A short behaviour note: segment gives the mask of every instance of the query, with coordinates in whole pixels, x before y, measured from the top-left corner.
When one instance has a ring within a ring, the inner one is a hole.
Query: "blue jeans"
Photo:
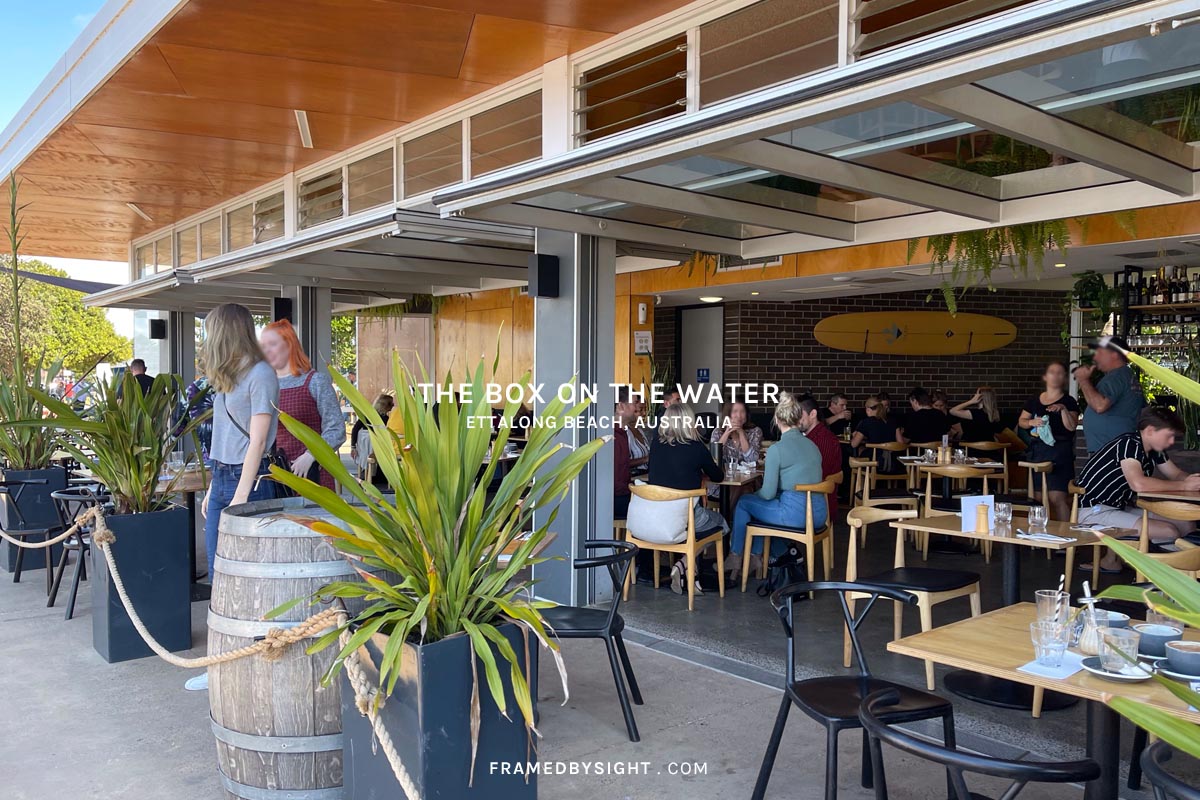
[[[229,465],[213,461],[206,506],[205,535],[208,569],[210,581],[213,577],[218,538],[218,531],[221,512],[230,505],[242,474],[242,465]],[[273,481],[260,480],[257,488],[252,488],[247,501],[274,499],[275,494]],[[267,473],[267,464],[264,458],[259,470],[260,475]]]
[[[735,553],[744,553],[747,526],[753,521],[771,525],[782,525],[790,527],[803,528],[806,520],[806,493],[793,491],[783,491],[776,499],[765,500],[755,494],[744,494],[738,501],[734,514],[730,550]],[[825,524],[827,516],[826,499],[819,495],[814,501],[813,512],[814,525],[819,528]],[[757,536],[751,548],[754,555],[762,555],[763,540]],[[781,552],[784,542],[778,539],[773,542],[773,550],[777,544]]]

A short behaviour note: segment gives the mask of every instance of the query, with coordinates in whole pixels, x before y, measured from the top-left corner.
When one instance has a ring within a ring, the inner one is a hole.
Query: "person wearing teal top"
[[[727,561],[727,568],[734,572],[741,568],[747,528],[751,522],[799,528],[805,526],[807,506],[806,493],[794,491],[795,485],[820,483],[823,479],[821,454],[817,447],[805,436],[798,426],[802,415],[800,400],[790,393],[783,392],[774,414],[774,423],[781,433],[779,440],[766,451],[762,488],[758,492],[741,496],[734,512],[731,545],[731,563]],[[826,499],[818,494],[813,501],[813,519],[816,526],[824,526],[827,516]],[[756,537],[746,568],[755,570],[761,562],[762,539]]]

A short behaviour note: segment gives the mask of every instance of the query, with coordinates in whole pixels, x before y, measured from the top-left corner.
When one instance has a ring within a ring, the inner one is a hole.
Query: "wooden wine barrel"
[[[336,646],[310,656],[297,645],[274,663],[257,656],[209,667],[211,716],[225,798],[251,800],[342,800],[341,682],[320,683],[338,653]],[[208,621],[208,653],[224,652],[245,646],[275,627],[286,628],[322,609],[303,603],[273,621],[263,620],[268,611],[294,598],[306,597],[333,580],[354,579],[355,571],[320,535],[297,523],[272,517],[281,513],[332,519],[326,512],[299,497],[250,503],[230,508],[222,514]]]

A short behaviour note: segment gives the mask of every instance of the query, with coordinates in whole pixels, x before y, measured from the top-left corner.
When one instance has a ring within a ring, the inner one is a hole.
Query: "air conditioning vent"
[[[1175,249],[1146,251],[1123,254],[1119,254],[1117,258],[1132,260],[1138,260],[1168,257],[1177,257],[1189,255],[1186,251]],[[1194,244],[1190,242],[1184,242],[1184,244]],[[1200,246],[1200,243],[1195,243],[1195,246]]]
[[[808,295],[822,293],[830,293],[843,294],[856,289],[863,288],[860,284],[854,283],[839,283],[826,286],[808,287],[781,290],[781,293]]]

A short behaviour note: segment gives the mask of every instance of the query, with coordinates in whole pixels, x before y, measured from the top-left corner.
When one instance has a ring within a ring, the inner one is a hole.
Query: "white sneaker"
[[[209,688],[209,677],[207,671],[187,680],[184,685],[185,690],[190,691],[207,691]]]

